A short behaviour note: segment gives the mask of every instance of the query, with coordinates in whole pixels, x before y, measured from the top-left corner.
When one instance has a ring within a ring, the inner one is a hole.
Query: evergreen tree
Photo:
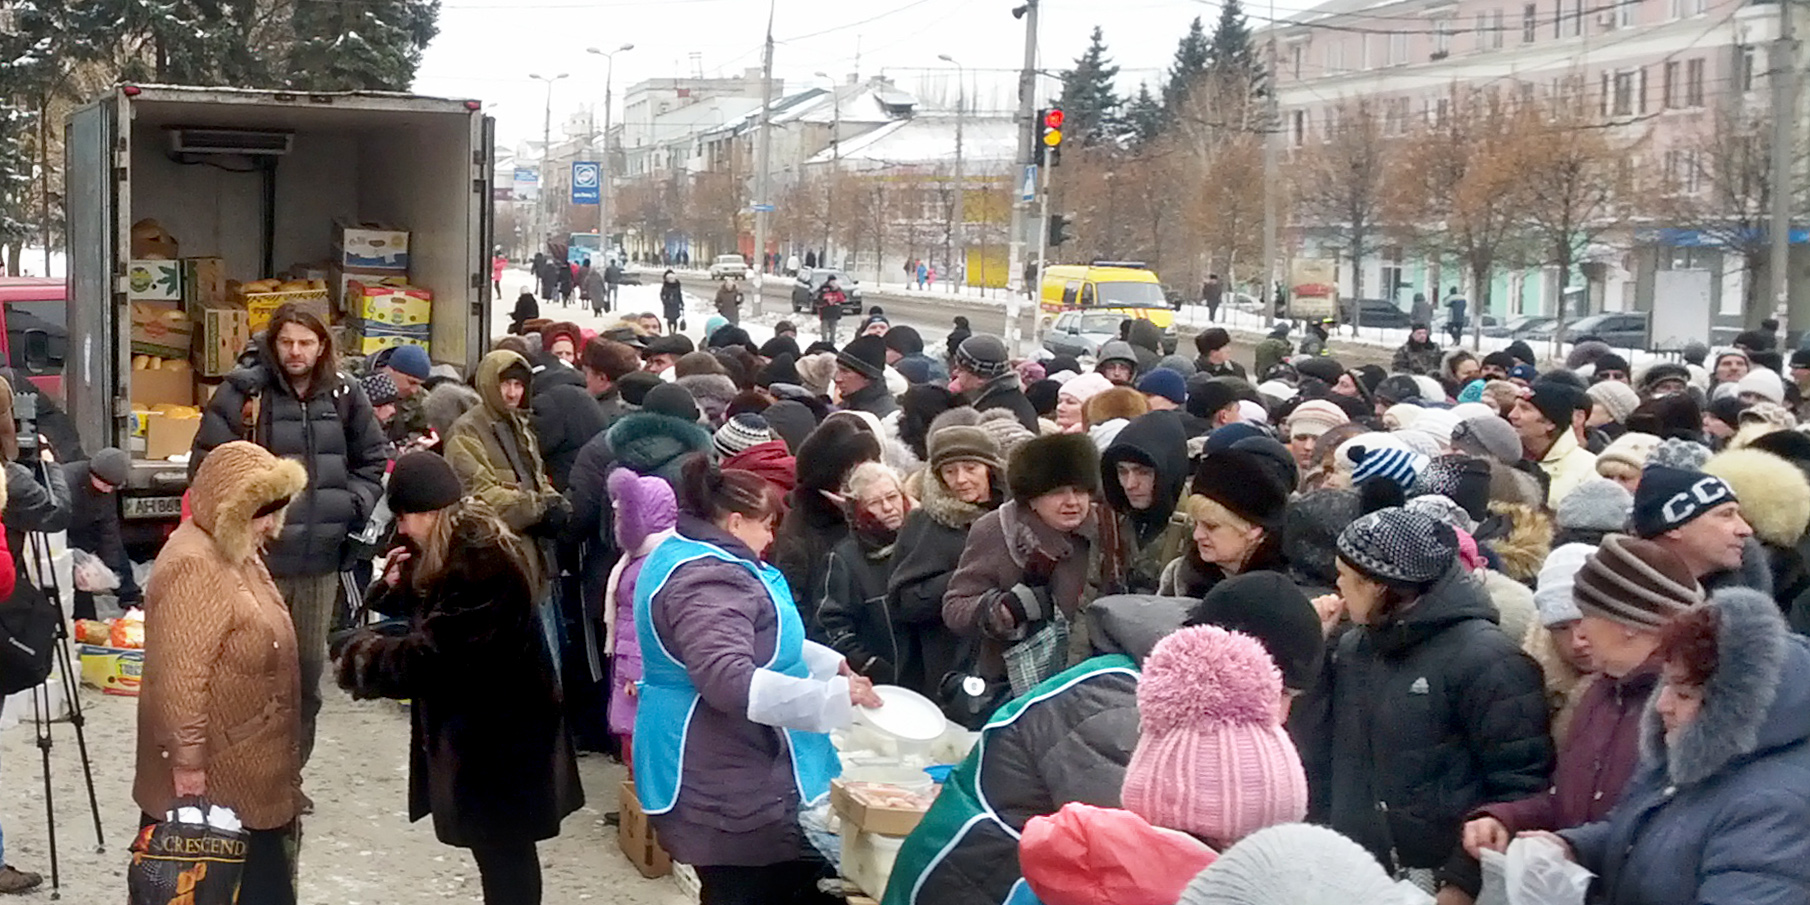
[[[1116,94],[1114,81],[1120,69],[1108,59],[1101,28],[1096,26],[1093,30],[1089,47],[1062,76],[1064,85],[1059,104],[1066,115],[1065,134],[1081,146],[1093,146],[1112,141],[1123,133],[1120,115],[1121,101]]]
[[[242,87],[279,87],[272,62],[281,58],[280,43],[285,43],[280,17],[273,15],[275,0],[83,0],[78,6],[95,41],[96,58],[109,61],[121,80]]]
[[[437,33],[438,0],[319,0],[297,4],[292,19],[295,42],[289,56],[287,78],[292,87],[321,91],[348,90],[407,90],[413,81],[424,48]]]
[[[1239,0],[1224,0],[1208,49],[1207,70],[1225,85],[1248,85],[1251,97],[1261,96],[1265,90],[1266,75],[1264,63],[1254,44],[1251,30]]]
[[[11,248],[25,243],[37,235],[40,212],[33,209],[35,197],[33,189],[36,116],[33,112],[8,104],[0,104],[0,247]]]
[[[1167,109],[1152,94],[1147,83],[1141,83],[1137,94],[1126,105],[1124,117],[1126,131],[1134,148],[1142,149],[1161,136],[1168,121]]]
[[[1189,93],[1206,73],[1211,59],[1211,45],[1205,32],[1202,20],[1197,16],[1191,23],[1189,30],[1179,43],[1174,61],[1162,90],[1164,108],[1172,112],[1181,110]]]

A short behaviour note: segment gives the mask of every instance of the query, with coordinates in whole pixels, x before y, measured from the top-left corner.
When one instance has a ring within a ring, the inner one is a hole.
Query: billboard
[[[540,180],[538,170],[532,167],[516,167],[514,173],[514,196],[517,200],[528,201],[534,201],[538,199],[540,186]]]
[[[1292,261],[1288,291],[1288,316],[1296,318],[1320,318],[1337,316],[1338,281],[1336,261],[1329,259],[1297,258]]]

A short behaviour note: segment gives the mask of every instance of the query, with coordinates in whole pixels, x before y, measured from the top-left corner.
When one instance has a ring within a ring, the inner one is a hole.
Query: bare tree
[[[1386,175],[1391,168],[1392,136],[1385,134],[1385,124],[1375,102],[1363,99],[1340,101],[1335,107],[1334,125],[1325,143],[1309,144],[1289,164],[1301,227],[1333,231],[1342,239],[1346,256],[1353,262],[1353,297],[1363,298],[1362,261],[1377,248],[1382,231]]]
[[[1519,186],[1528,235],[1544,261],[1557,267],[1560,326],[1572,312],[1565,311],[1564,301],[1573,268],[1591,244],[1624,224],[1634,201],[1632,169],[1625,163],[1644,145],[1646,137],[1628,138],[1604,128],[1599,120],[1590,116],[1575,97],[1560,96],[1517,112]]]

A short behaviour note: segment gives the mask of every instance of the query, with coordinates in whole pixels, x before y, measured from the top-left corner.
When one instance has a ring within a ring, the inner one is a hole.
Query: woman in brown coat
[[[249,442],[234,441],[216,447],[199,469],[189,491],[193,517],[181,524],[158,555],[146,588],[146,649],[139,706],[134,799],[149,820],[161,819],[179,797],[203,795],[235,810],[250,835],[240,901],[266,903],[295,903],[290,856],[300,805],[300,684],[295,633],[286,608],[259,554],[282,529],[284,508],[307,484],[304,468]]]

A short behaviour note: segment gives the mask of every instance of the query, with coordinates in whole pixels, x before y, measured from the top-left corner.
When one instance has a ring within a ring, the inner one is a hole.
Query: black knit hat
[[[759,386],[767,387],[777,383],[800,385],[800,378],[795,366],[796,357],[790,352],[782,352],[765,365],[756,377],[755,383]]]
[[[1007,469],[1008,482],[1013,500],[1026,502],[1064,487],[1076,487],[1091,493],[1098,492],[1101,476],[1098,451],[1092,439],[1084,434],[1057,434],[1034,438],[1021,444],[1011,453]]]
[[[989,334],[975,334],[962,341],[952,357],[951,365],[968,371],[979,377],[990,379],[1005,374],[1010,368],[1009,353],[1002,339]]]
[[[1439,495],[1447,497],[1463,508],[1472,519],[1481,522],[1489,517],[1491,469],[1487,460],[1462,454],[1450,454],[1434,458],[1422,472],[1408,492],[1408,496]]]
[[[1185,626],[1211,625],[1247,634],[1260,641],[1282,674],[1285,689],[1302,693],[1315,687],[1325,655],[1326,642],[1316,609],[1295,584],[1279,572],[1259,571],[1230,577],[1216,584],[1189,613]]]
[[[1390,405],[1422,399],[1422,391],[1418,382],[1411,376],[1404,374],[1397,374],[1385,378],[1375,389],[1373,395],[1377,402]]]
[[[1279,528],[1287,503],[1289,489],[1283,486],[1264,457],[1248,450],[1229,448],[1213,452],[1201,459],[1193,474],[1191,493],[1217,502],[1235,515],[1255,525],[1267,528]]]
[[[1337,545],[1341,558],[1362,573],[1378,580],[1414,585],[1428,584],[1443,576],[1457,559],[1458,545],[1453,529],[1427,515],[1403,508],[1386,508],[1361,516],[1340,534]]]
[[[440,455],[431,452],[418,451],[405,454],[396,461],[389,479],[387,497],[391,510],[398,514],[431,512],[443,509],[457,502],[463,494],[460,481],[449,463]]]
[[[1240,397],[1236,384],[1243,383],[1236,378],[1220,378],[1200,373],[1188,379],[1186,411],[1196,418],[1210,418],[1219,411],[1238,402]]]
[[[676,384],[663,383],[648,391],[643,400],[643,407],[646,411],[678,418],[695,423],[701,416],[693,395],[683,387]]]
[[[800,347],[796,339],[790,336],[776,335],[761,346],[759,350],[761,357],[772,360],[789,353],[795,361],[800,355]]]
[[[1527,401],[1558,428],[1570,429],[1573,413],[1586,407],[1588,403],[1586,394],[1569,383],[1557,380],[1543,379],[1535,382],[1529,390]]]
[[[924,353],[924,344],[921,336],[916,329],[906,325],[897,325],[889,328],[883,338],[883,342],[886,348],[898,352],[902,355],[911,355]]]
[[[637,371],[624,375],[617,383],[620,394],[624,402],[634,406],[640,406],[644,403],[646,395],[653,389],[663,383],[657,375],[644,371]]]
[[[1723,479],[1700,472],[1649,464],[1642,472],[1640,482],[1635,493],[1631,525],[1636,536],[1643,538],[1653,538],[1682,526],[1722,504],[1737,502],[1736,494]]]
[[[842,366],[858,373],[872,381],[884,380],[886,363],[886,343],[882,337],[873,335],[862,335],[849,342],[836,356],[837,363]]]
[[[1311,357],[1296,363],[1296,369],[1301,375],[1314,377],[1324,382],[1329,386],[1337,383],[1339,376],[1343,374],[1346,369],[1335,359],[1324,357]]]
[[[1575,579],[1572,596],[1583,615],[1598,617],[1639,629],[1656,630],[1671,618],[1702,602],[1705,594],[1687,566],[1674,555],[1656,543],[1612,533],[1585,560]]]

